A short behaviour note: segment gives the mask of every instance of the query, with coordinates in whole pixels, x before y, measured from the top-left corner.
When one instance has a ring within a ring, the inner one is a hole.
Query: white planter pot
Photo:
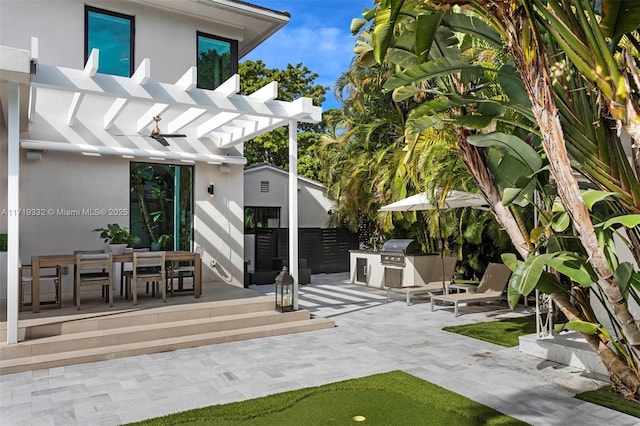
[[[127,246],[127,244],[109,244],[109,248],[111,252],[115,255],[119,255],[124,253]]]

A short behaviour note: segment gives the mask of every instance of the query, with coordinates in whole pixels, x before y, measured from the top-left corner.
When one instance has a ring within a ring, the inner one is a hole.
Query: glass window
[[[213,90],[219,86],[237,72],[237,41],[221,38],[198,32],[197,35],[197,73],[198,77],[197,86],[200,88]]]
[[[245,207],[245,233],[253,233],[259,229],[280,228],[280,207]]]
[[[131,233],[141,239],[140,247],[148,247],[154,250],[191,250],[193,237],[193,166],[170,165],[132,162],[130,166],[130,222]]]
[[[134,38],[134,17],[86,6],[85,11],[85,64],[93,48],[99,49],[99,67],[98,72],[108,74],[129,77],[133,74],[134,54],[133,42]]]

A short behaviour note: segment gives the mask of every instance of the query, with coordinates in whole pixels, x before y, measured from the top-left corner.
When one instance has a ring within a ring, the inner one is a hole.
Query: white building
[[[245,220],[245,258],[248,262],[248,270],[253,273],[256,263],[256,231],[269,229],[288,228],[289,218],[289,191],[288,186],[289,172],[265,163],[251,166],[245,169],[244,190]],[[320,182],[298,176],[297,192],[298,204],[298,228],[326,229],[330,227],[330,216],[336,204],[327,196],[325,186]]]
[[[3,288],[7,288],[9,329],[16,318],[18,258],[28,261],[32,255],[58,254],[105,247],[93,230],[113,222],[141,233],[146,244],[164,234],[169,236],[166,248],[191,249],[203,246],[203,281],[217,281],[221,269],[226,281],[242,287],[244,252],[243,142],[280,126],[290,126],[290,155],[293,173],[290,185],[296,185],[296,122],[320,122],[322,110],[305,97],[292,102],[277,101],[277,83],[271,83],[249,96],[240,96],[236,62],[288,22],[290,15],[241,1],[221,0],[22,1],[0,0],[0,165],[0,233],[8,233],[7,272],[0,277]],[[141,197],[153,204],[166,229],[155,228],[153,236],[139,202]],[[147,195],[137,196],[134,178],[136,171],[143,175]],[[159,129],[175,137],[151,138],[155,116],[160,116]],[[164,195],[149,195],[149,187],[165,189]],[[63,289],[70,291],[71,275],[65,275]],[[292,216],[290,226],[297,227],[297,218]],[[212,259],[218,260],[216,270],[210,264]]]

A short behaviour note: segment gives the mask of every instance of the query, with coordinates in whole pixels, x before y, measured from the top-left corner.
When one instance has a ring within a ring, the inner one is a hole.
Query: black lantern
[[[283,312],[293,311],[294,304],[293,301],[293,278],[289,274],[286,265],[275,279],[275,292],[276,296],[275,305],[276,311]]]

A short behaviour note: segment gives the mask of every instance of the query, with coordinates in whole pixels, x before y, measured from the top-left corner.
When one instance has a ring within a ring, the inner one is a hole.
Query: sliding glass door
[[[152,250],[191,250],[193,238],[193,166],[132,162],[130,166],[130,221],[131,233],[141,239],[140,247],[148,247]]]

